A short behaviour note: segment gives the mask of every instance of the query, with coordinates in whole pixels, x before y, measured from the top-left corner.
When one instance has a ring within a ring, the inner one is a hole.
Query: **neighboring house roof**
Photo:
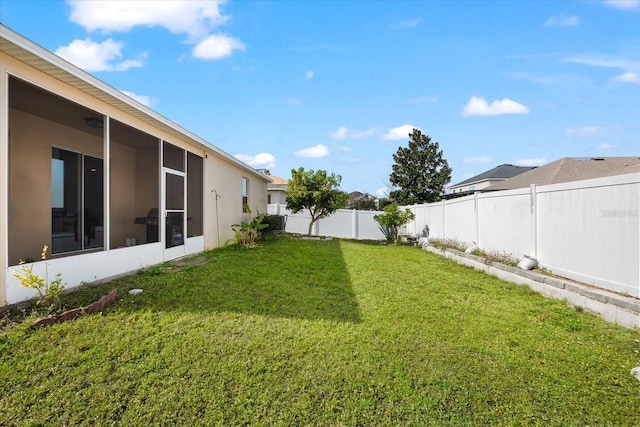
[[[273,184],[278,185],[288,185],[288,180],[283,178],[278,177],[267,173],[266,176],[271,179]]]
[[[242,168],[253,175],[267,181],[264,175],[258,172],[253,168],[205,140],[154,111],[120,91],[112,87],[88,73],[5,26],[0,23],[0,51],[45,73],[117,109],[125,112],[150,125],[181,139],[185,139],[198,146]]]
[[[483,181],[504,180],[528,171],[535,168],[531,167],[517,166],[509,164],[502,164],[494,168],[460,182],[450,187],[452,189]]]
[[[491,191],[524,188],[534,184],[545,185],[575,181],[640,172],[640,156],[636,157],[604,157],[579,159],[566,157],[495,184],[490,187]]]
[[[376,200],[378,199],[374,196],[368,193],[363,193],[358,191],[354,191],[350,193],[349,192],[348,199],[350,202],[364,198],[372,200]]]

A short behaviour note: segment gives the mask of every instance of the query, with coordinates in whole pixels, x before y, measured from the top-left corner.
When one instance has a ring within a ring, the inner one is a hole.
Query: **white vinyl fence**
[[[341,209],[329,217],[316,222],[312,230],[312,234],[318,236],[329,236],[341,238],[368,240],[379,240],[385,238],[383,234],[378,228],[378,224],[374,221],[373,216],[380,213],[375,211],[361,211],[355,210]],[[304,211],[294,214],[287,210],[285,204],[270,204],[268,207],[268,214],[286,215],[286,232],[290,233],[307,234],[309,225],[311,218],[308,212]]]
[[[556,274],[614,291],[640,297],[640,173],[513,190],[483,193],[425,205],[409,206],[417,218],[405,227],[407,235],[420,236],[427,232],[430,238],[453,240],[467,246],[475,245],[484,252],[504,254],[519,259],[526,255],[537,259],[541,266]],[[312,234],[357,239],[385,239],[372,217],[380,212],[341,210],[316,224]],[[286,232],[306,234],[310,218],[308,214],[301,213],[293,215],[285,210],[285,205],[269,205],[269,213],[287,215]]]

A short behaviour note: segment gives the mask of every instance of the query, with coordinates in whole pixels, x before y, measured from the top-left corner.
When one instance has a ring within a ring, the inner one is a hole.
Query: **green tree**
[[[434,202],[439,200],[445,186],[450,182],[452,170],[449,166],[447,160],[443,158],[443,154],[439,147],[438,142],[432,142],[430,137],[416,128],[409,134],[410,140],[407,148],[399,147],[397,152],[393,155],[394,163],[390,177],[390,183],[395,189],[390,192],[390,198],[402,205],[408,205]]]
[[[383,213],[374,216],[374,220],[378,222],[380,230],[382,231],[388,241],[394,244],[398,242],[399,236],[399,228],[415,218],[415,214],[410,209],[400,210],[397,203],[393,202],[385,207]]]
[[[287,189],[287,209],[295,213],[299,212],[304,209],[308,210],[311,216],[311,220],[309,225],[308,234],[310,237],[313,225],[316,221],[329,216],[339,209],[345,207],[348,199],[348,194],[340,190],[341,176],[331,173],[329,176],[326,171],[322,170],[315,171],[311,170],[305,171],[302,167],[297,170],[293,169],[291,172],[292,176]]]

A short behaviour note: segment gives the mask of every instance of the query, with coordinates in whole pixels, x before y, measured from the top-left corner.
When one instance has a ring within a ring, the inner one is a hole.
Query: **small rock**
[[[631,370],[631,374],[634,375],[640,382],[640,366],[638,367],[636,367]]]
[[[128,292],[132,295],[137,295],[143,292],[143,289],[135,288],[137,289],[132,289]]]

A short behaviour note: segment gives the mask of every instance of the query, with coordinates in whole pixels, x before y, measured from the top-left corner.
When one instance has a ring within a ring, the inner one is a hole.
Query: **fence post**
[[[442,240],[444,241],[446,238],[445,226],[446,224],[445,217],[446,219],[445,206],[445,201],[443,198],[442,203]]]
[[[358,219],[357,215],[358,211],[354,208],[352,211],[352,238],[354,239],[358,239]]]
[[[532,229],[533,235],[533,252],[532,256],[534,259],[538,259],[537,250],[538,245],[537,226],[538,221],[537,208],[537,184],[530,184],[530,196],[531,214],[533,217],[532,225],[533,231]]]
[[[479,240],[479,219],[478,204],[478,200],[480,192],[475,191],[477,192],[474,192],[474,213],[475,235],[475,243],[477,247],[481,247]]]

